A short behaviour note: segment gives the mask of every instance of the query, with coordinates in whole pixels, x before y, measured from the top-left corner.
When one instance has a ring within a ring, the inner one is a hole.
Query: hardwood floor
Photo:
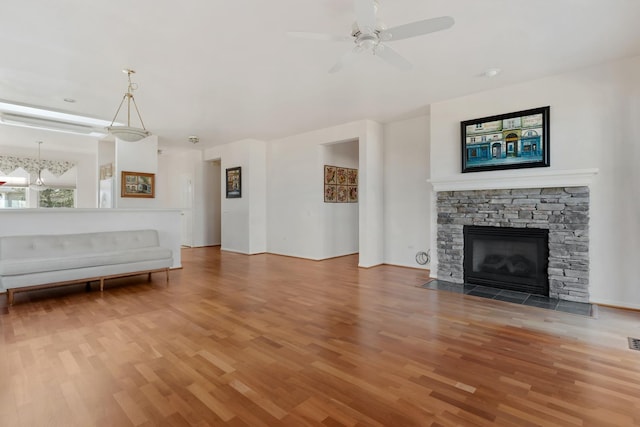
[[[640,426],[640,352],[628,349],[627,336],[640,337],[640,313],[601,307],[597,319],[417,287],[428,279],[423,271],[389,266],[358,270],[356,255],[319,262],[269,255],[247,256],[223,252],[216,248],[184,249],[182,270],[172,271],[168,288],[163,275],[154,275],[150,284],[144,276],[108,281],[103,292],[84,293],[84,286],[17,294],[15,305],[0,315],[0,426],[281,426]]]

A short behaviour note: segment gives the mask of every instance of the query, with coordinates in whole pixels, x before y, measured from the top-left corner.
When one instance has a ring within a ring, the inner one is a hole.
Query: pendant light
[[[40,191],[44,190],[48,188],[45,184],[41,177],[42,166],[41,159],[41,147],[42,141],[37,141],[38,147],[38,170],[36,182],[29,185],[29,188],[36,191]]]
[[[152,134],[144,128],[145,127],[138,109],[133,93],[138,87],[137,83],[131,83],[131,74],[135,74],[135,70],[129,69],[125,69],[121,71],[128,75],[128,84],[127,91],[124,95],[122,100],[110,125],[106,128],[109,133],[123,140],[132,142],[140,140]],[[119,113],[126,99],[127,103],[127,126],[113,126]],[[132,127],[131,124],[131,105],[132,101],[142,128]]]

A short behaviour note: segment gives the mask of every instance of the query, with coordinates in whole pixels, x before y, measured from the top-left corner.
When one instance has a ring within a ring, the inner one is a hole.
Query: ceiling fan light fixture
[[[363,37],[362,39],[358,41],[358,46],[359,46],[365,50],[375,52],[376,47],[378,47],[380,41],[372,37]]]
[[[124,69],[123,72],[127,74],[128,80],[128,84],[127,91],[124,95],[120,104],[115,114],[110,126],[106,127],[107,131],[112,135],[120,139],[131,142],[138,141],[151,135],[151,132],[147,131],[145,127],[134,97],[133,93],[138,87],[137,83],[131,83],[131,74],[135,74],[135,70],[129,69]],[[114,125],[118,115],[125,101],[127,102],[127,121],[126,126],[118,125]],[[132,102],[141,125],[141,128],[131,126],[131,106]]]
[[[409,71],[412,67],[411,63],[394,50],[385,44],[386,43],[420,36],[448,29],[454,25],[455,21],[452,17],[448,16],[426,19],[388,28],[383,23],[378,15],[379,7],[379,0],[354,0],[355,20],[352,25],[350,39],[355,43],[355,47],[341,56],[333,67],[329,69],[329,73],[334,73],[342,69],[346,63],[350,61],[354,55],[364,51],[378,57],[401,71]],[[327,34],[297,32],[289,34],[298,37],[305,37],[318,40],[341,41],[344,37]]]

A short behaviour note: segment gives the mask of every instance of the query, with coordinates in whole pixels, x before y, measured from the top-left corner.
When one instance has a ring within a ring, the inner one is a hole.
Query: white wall
[[[114,200],[114,206],[117,208],[142,208],[149,209],[157,206],[157,193],[155,198],[141,198],[121,197],[121,171],[150,173],[157,174],[158,162],[157,156],[158,142],[158,137],[153,135],[138,141],[132,142],[121,140],[116,137],[115,146],[115,180],[114,180],[116,196]]]
[[[157,207],[164,208],[180,209],[183,232],[183,244],[196,247],[220,244],[220,165],[215,165],[210,161],[203,161],[203,151],[194,149],[184,150],[177,150],[165,149],[158,157],[157,192]]]
[[[98,205],[98,196],[97,192],[98,178],[96,171],[96,164],[97,162],[95,154],[73,153],[65,153],[60,157],[64,158],[67,156],[76,162],[77,175],[76,182],[76,208],[96,208]]]
[[[229,251],[250,254],[266,252],[266,187],[267,177],[266,142],[257,140],[247,139],[206,150],[204,154],[205,161],[221,159],[221,173],[224,177],[220,180],[222,207],[221,230],[221,249]],[[226,169],[241,166],[241,198],[226,198],[225,177]]]
[[[360,138],[359,151],[360,168],[359,173],[359,202],[360,206],[359,217],[359,254],[359,267],[371,267],[384,263],[384,185],[383,180],[384,172],[383,157],[384,141],[383,128],[381,124],[371,121],[365,121],[365,127],[364,138]]]
[[[249,158],[249,167],[242,178],[244,187],[242,191],[250,198],[249,214],[249,242],[251,254],[262,253],[267,251],[267,184],[267,152],[266,143],[262,141],[252,140],[248,148],[250,153]]]
[[[431,243],[429,214],[431,210],[431,186],[427,182],[429,175],[429,116],[422,116],[415,118],[391,123],[384,125],[384,263],[420,268],[428,268],[417,263],[415,259],[417,251],[428,251]]]
[[[383,197],[382,174],[382,125],[371,121],[358,121],[270,141],[268,148],[268,198],[267,202],[268,218],[267,232],[268,252],[313,259],[323,259],[334,256],[336,252],[326,252],[332,247],[324,244],[327,227],[326,209],[323,196],[323,175],[326,144],[358,140],[359,157],[359,205],[358,234],[359,266],[368,267],[383,263],[383,234],[382,207]]]
[[[323,249],[324,257],[335,257],[359,252],[359,203],[323,203],[322,207],[324,216]],[[341,167],[359,169],[359,147],[358,140],[347,142],[323,145],[324,164]]]
[[[206,189],[206,193],[204,197],[206,222],[204,240],[206,246],[221,245],[221,198],[222,176],[221,163],[218,161],[207,161],[204,170],[204,178]]]
[[[303,136],[273,141],[268,148],[269,165],[267,186],[268,190],[267,215],[268,220],[267,233],[268,251],[277,254],[314,259],[324,259],[322,240],[324,228],[323,211],[323,183],[322,179],[323,159],[323,148],[321,144],[334,141],[320,137],[312,138]]]
[[[599,174],[595,177],[591,186],[590,237],[590,287],[591,301],[622,306],[640,308],[640,288],[637,284],[637,258],[640,253],[640,174],[637,165],[640,160],[636,126],[640,111],[640,57],[603,65],[432,105],[431,110],[431,179],[460,176],[460,147],[459,122],[465,120],[549,105],[551,109],[550,142],[551,170],[563,170],[599,168]],[[505,179],[518,174],[518,170],[476,173],[484,177],[493,176]],[[435,245],[431,252],[435,256]]]

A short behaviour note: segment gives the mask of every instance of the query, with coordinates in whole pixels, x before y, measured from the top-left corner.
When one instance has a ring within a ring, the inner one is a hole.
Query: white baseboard
[[[612,300],[600,299],[590,299],[590,303],[594,304],[598,304],[611,307],[627,309],[640,310],[640,305],[636,304],[630,304],[626,302]]]

